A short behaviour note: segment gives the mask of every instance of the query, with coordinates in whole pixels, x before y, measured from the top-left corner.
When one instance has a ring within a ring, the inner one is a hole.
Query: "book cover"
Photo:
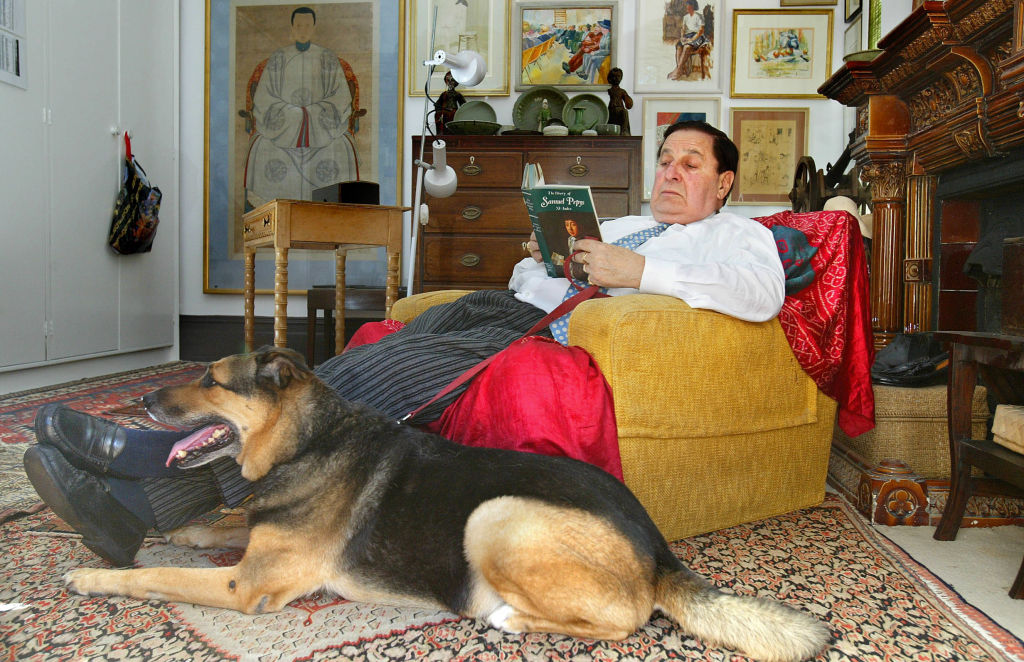
[[[548,274],[553,277],[564,277],[564,261],[572,254],[575,240],[585,238],[601,239],[600,226],[589,186],[553,184],[545,184],[540,164],[528,164],[524,171],[522,190],[526,206]],[[576,267],[582,265],[574,265],[573,277],[586,281],[586,274]]]

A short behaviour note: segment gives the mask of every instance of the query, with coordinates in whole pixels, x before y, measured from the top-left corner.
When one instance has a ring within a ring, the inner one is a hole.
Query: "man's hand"
[[[573,261],[582,264],[591,284],[610,288],[621,287],[639,288],[646,258],[630,249],[591,239],[582,239],[575,242],[574,250],[579,252],[574,255]]]
[[[537,241],[535,232],[532,232],[528,241],[523,242],[524,251],[528,252],[532,256],[535,261],[539,263],[543,261],[542,255],[539,249],[539,245]]]

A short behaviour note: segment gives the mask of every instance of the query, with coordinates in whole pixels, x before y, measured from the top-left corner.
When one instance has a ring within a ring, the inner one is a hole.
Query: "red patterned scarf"
[[[779,225],[799,230],[817,250],[810,262],[816,276],[809,286],[786,298],[778,317],[793,351],[802,367],[824,393],[839,403],[838,425],[848,436],[856,436],[874,428],[874,400],[869,373],[874,353],[869,311],[868,274],[862,238],[857,220],[846,211],[828,211],[801,213],[786,211],[755,219],[767,228]]]

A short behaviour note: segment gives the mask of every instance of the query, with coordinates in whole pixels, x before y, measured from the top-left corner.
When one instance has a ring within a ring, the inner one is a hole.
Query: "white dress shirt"
[[[747,321],[764,321],[775,317],[781,308],[785,294],[785,275],[771,231],[757,222],[729,212],[719,212],[702,220],[687,224],[672,224],[662,234],[645,242],[635,250],[646,258],[640,288],[611,288],[607,294],[617,295],[641,292],[674,296],[694,307],[714,310]],[[509,285],[519,299],[550,313],[562,300],[568,286],[567,278],[549,278],[543,264],[528,256],[515,266]],[[657,224],[651,216],[629,216],[604,222],[601,226],[603,241],[609,242]]]

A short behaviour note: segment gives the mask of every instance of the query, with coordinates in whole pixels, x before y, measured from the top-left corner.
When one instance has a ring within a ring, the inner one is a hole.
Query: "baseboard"
[[[180,360],[205,362],[214,361],[226,356],[244,352],[244,315],[180,315]],[[384,320],[385,292],[384,287],[348,287],[345,296],[345,337],[347,341],[364,322]],[[314,366],[333,356],[334,344],[333,321],[330,330],[324,331],[324,310],[318,309],[316,316]],[[287,321],[287,347],[306,355],[307,347],[307,317],[289,317]],[[255,347],[273,344],[274,332],[272,316],[255,317]],[[399,296],[404,295],[404,289],[400,289]]]

